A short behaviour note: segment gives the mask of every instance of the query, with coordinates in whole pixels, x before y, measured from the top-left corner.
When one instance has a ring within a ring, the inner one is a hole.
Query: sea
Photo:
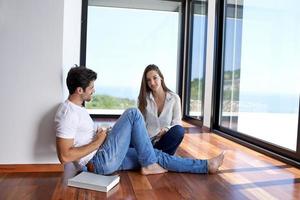
[[[299,109],[300,94],[294,94],[296,95],[288,94],[265,94],[245,93],[241,93],[238,101],[239,107],[239,112],[255,112],[278,113],[298,113]],[[102,87],[96,86],[96,94],[107,95],[122,98],[127,98],[136,101],[138,97],[139,91],[139,86],[135,87],[137,88],[124,86],[116,87],[109,87],[111,86]]]

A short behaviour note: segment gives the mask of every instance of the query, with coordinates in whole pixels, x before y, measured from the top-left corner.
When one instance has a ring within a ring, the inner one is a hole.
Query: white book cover
[[[117,175],[106,176],[88,172],[81,172],[81,173],[72,178],[68,179],[68,186],[78,187],[81,188],[94,190],[98,191],[107,192],[120,182],[120,177]]]

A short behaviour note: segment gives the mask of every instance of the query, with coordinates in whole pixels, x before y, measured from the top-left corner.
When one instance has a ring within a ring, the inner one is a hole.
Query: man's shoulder
[[[69,102],[65,101],[64,102],[59,105],[61,106],[59,106],[56,114],[58,115],[65,114],[70,110],[72,110],[70,105]]]
[[[70,103],[66,102],[63,102],[59,107],[57,111],[54,119],[56,131],[56,136],[62,138],[68,139],[72,139],[75,138],[76,130],[78,123],[79,125],[80,118],[78,114],[74,109]]]
[[[58,109],[56,113],[55,120],[55,121],[59,121],[63,119],[68,119],[76,117],[74,118],[76,118],[78,111],[70,102],[66,101],[62,103],[61,104]]]

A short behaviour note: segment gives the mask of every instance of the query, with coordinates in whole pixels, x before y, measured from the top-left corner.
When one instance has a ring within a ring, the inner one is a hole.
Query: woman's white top
[[[182,119],[180,99],[178,95],[172,92],[167,92],[164,104],[162,111],[158,117],[158,110],[157,105],[154,99],[152,92],[150,92],[147,96],[146,100],[147,100],[146,112],[145,115],[145,121],[149,136],[151,138],[158,134],[161,128],[168,128],[168,129],[175,125],[182,125],[181,119]]]

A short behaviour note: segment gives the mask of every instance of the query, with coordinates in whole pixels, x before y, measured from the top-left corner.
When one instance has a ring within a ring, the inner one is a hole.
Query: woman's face
[[[158,71],[152,70],[148,72],[147,71],[146,77],[146,81],[148,86],[152,91],[156,91],[160,89],[161,89],[161,80],[162,80],[158,73],[156,72]]]

